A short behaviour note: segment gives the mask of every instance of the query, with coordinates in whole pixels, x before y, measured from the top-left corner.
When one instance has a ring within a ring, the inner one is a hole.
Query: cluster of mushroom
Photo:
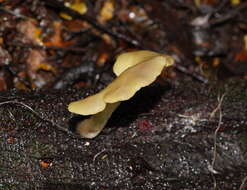
[[[118,56],[114,65],[113,70],[118,77],[110,83],[107,87],[94,95],[88,97],[84,99],[69,103],[68,109],[70,112],[82,115],[91,115],[91,117],[80,122],[78,124],[76,127],[76,131],[84,138],[93,138],[97,136],[102,130],[106,124],[112,114],[117,108],[121,102],[129,99],[141,88],[147,86],[153,82],[161,73],[164,68],[171,66],[174,62],[173,58],[167,55],[161,54],[155,52],[144,50],[137,51],[124,53]]]

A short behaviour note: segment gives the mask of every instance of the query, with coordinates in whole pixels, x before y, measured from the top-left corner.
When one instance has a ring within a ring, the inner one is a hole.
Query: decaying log
[[[244,179],[247,175],[247,81],[231,81],[223,88],[219,89],[196,83],[185,83],[175,87],[163,87],[155,85],[143,89],[131,100],[123,103],[113,115],[103,132],[94,139],[82,139],[65,132],[69,128],[73,128],[74,123],[81,118],[68,112],[67,107],[68,103],[93,93],[87,89],[83,91],[72,89],[64,91],[33,91],[29,92],[15,91],[0,92],[0,183],[1,189],[98,189],[206,189],[238,189],[246,187]]]

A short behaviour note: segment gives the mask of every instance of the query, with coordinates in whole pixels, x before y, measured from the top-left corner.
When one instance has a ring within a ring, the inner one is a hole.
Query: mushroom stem
[[[106,104],[106,106],[104,110],[94,115],[93,115],[88,119],[82,121],[77,124],[76,130],[82,137],[87,138],[93,138],[99,134],[102,130],[111,116],[112,114],[117,108],[120,104],[122,102],[115,102],[117,103],[112,103]]]
[[[81,121],[77,126],[77,131],[82,137],[89,138],[93,138],[99,134],[102,130],[106,124],[113,112],[119,105],[121,101],[127,100],[134,96],[137,91],[143,87],[147,86],[153,82],[161,73],[163,69],[173,65],[174,61],[172,57],[154,52],[145,50],[139,51],[124,53],[117,57],[116,63],[114,65],[114,72],[118,77],[113,81],[107,87],[96,94],[75,102],[71,102],[68,107],[70,112],[82,115],[91,115],[91,118]]]

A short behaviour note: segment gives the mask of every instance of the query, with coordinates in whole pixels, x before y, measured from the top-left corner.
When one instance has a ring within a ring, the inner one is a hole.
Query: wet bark
[[[66,108],[69,102],[86,96],[93,92],[89,90],[81,90],[69,89],[65,91],[33,91],[29,92],[17,91],[10,91],[0,92],[0,181],[1,189],[56,189],[153,189],[213,189],[215,185],[219,189],[239,189],[247,175],[247,81],[231,81],[226,84],[224,88],[217,88],[191,82],[169,87],[153,85],[140,91],[132,100],[122,103],[113,115],[103,132],[93,140],[81,139],[65,132],[61,129],[72,128],[78,117],[68,112]]]

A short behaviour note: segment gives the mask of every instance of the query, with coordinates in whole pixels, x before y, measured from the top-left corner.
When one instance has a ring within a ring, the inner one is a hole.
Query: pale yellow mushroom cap
[[[88,138],[92,138],[96,136],[103,128],[110,117],[113,111],[117,108],[121,101],[127,100],[131,98],[139,89],[148,85],[155,81],[155,80],[161,73],[164,67],[168,67],[172,65],[174,61],[172,57],[157,53],[149,51],[141,50],[143,51],[138,51],[127,53],[122,54],[118,56],[116,62],[114,66],[114,72],[118,77],[104,89],[98,93],[81,100],[70,103],[68,107],[69,111],[77,114],[84,115],[93,115],[92,117],[83,121],[78,125],[77,130],[81,136]]]
[[[103,111],[105,108],[106,104],[103,100],[103,96],[102,91],[94,95],[87,97],[87,98],[72,102],[69,104],[68,109],[70,112],[82,115],[92,115],[99,112]]]
[[[130,67],[134,66],[135,65],[144,61],[146,61],[151,58],[157,56],[161,55],[160,54],[152,51],[144,50],[139,50],[141,51],[136,51],[124,53],[120,54],[117,58],[115,63],[113,67],[113,72],[118,76],[124,71]]]
[[[105,89],[103,98],[106,103],[113,103],[130,99],[139,89],[148,85],[155,81],[155,80],[161,73],[164,67],[167,66],[165,67],[172,65],[173,63],[172,59],[167,60],[167,57],[158,54],[158,56],[153,57],[140,63],[128,68],[120,74],[118,78],[117,78]]]
[[[144,50],[142,51],[137,51],[123,54],[118,57],[114,66],[117,65],[115,68],[116,73],[122,73],[115,80],[104,89],[98,93],[81,100],[70,103],[68,107],[68,111],[82,115],[91,115],[102,111],[105,109],[106,103],[115,103],[115,102],[127,100],[133,96],[139,89],[148,85],[153,82],[162,71],[164,67],[167,67],[173,64],[173,59],[169,56],[164,55],[149,51]],[[127,66],[120,66],[125,64]],[[124,56],[126,59],[125,61]]]

